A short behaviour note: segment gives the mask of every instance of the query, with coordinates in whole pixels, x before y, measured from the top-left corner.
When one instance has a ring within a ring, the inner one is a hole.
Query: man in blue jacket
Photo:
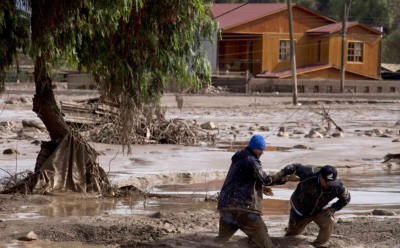
[[[261,217],[263,200],[263,192],[272,196],[270,189],[264,186],[284,183],[266,174],[262,169],[261,163],[259,159],[266,147],[265,139],[261,135],[255,134],[250,140],[247,147],[243,150],[236,152],[232,158],[232,162],[219,196],[218,209],[220,211],[219,232],[216,241],[221,242],[227,242],[235,232],[240,229],[247,235],[252,243],[258,247],[273,247],[267,228]]]
[[[279,177],[285,177],[290,175],[292,182],[294,177],[300,181],[290,199],[291,208],[289,222],[286,232],[286,236],[294,236],[300,234],[310,222],[315,222],[320,229],[317,238],[312,244],[316,247],[323,247],[330,239],[335,224],[334,217],[334,213],[340,210],[350,202],[351,197],[347,189],[337,177],[337,170],[332,165],[326,165],[322,167],[317,167],[305,166],[301,164],[292,164],[283,168],[277,175]],[[339,199],[327,208],[328,203],[335,198]]]

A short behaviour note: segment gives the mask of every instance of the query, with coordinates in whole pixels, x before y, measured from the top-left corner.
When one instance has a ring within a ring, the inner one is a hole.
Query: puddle
[[[90,247],[86,244],[80,244],[76,242],[54,242],[47,240],[38,240],[31,242],[21,241],[17,240],[13,240],[12,242],[6,244],[6,246],[2,246],[0,247],[13,248],[72,248],[70,247],[79,248],[85,248]],[[104,248],[104,245],[90,245],[91,248]]]
[[[29,208],[25,206],[21,206],[21,209],[12,214],[5,215],[0,213],[0,219],[4,221],[26,219],[33,219],[53,217],[65,217],[72,216],[76,217],[83,216],[96,216],[119,215],[123,215],[127,216],[132,215],[148,215],[158,211],[169,210],[186,211],[196,208],[204,203],[202,195],[188,195],[184,193],[179,193],[175,198],[160,198],[150,197],[146,199],[142,198],[132,198],[128,197],[124,198],[83,198],[65,195],[64,194],[56,196],[47,196],[50,203],[37,208]]]

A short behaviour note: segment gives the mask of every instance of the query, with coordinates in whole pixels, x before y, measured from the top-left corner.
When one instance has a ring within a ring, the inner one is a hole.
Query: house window
[[[382,93],[382,87],[377,87],[377,93]]]
[[[395,93],[395,87],[390,87],[390,93]]]
[[[304,85],[298,85],[297,88],[298,88],[298,92],[301,93],[305,93],[305,89]]]
[[[327,86],[327,93],[332,93],[333,91],[333,86]]]
[[[284,61],[290,60],[290,41],[288,40],[280,40],[279,51],[279,60]]]
[[[370,87],[366,86],[365,85],[363,93],[364,92],[365,93],[369,93],[369,88]]]
[[[361,42],[348,42],[348,56],[347,58],[349,62],[363,62],[363,43]]]
[[[319,85],[314,85],[314,93],[319,93]]]

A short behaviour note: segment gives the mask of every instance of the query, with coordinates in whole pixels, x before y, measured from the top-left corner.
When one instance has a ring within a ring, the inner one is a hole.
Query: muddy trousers
[[[319,228],[319,232],[317,238],[312,244],[317,247],[321,246],[328,242],[330,238],[333,231],[335,222],[334,217],[330,217],[321,212],[318,213],[309,217],[304,218],[300,216],[291,208],[290,213],[289,224],[285,236],[294,236],[302,233],[306,226],[313,221],[317,224]]]
[[[234,210],[230,211],[220,211],[219,230],[218,236],[215,239],[215,241],[220,242],[227,242],[233,235],[239,229],[245,233],[249,238],[251,242],[255,247],[264,248],[270,248],[274,247],[269,235],[267,227],[259,214],[251,213],[245,211]]]

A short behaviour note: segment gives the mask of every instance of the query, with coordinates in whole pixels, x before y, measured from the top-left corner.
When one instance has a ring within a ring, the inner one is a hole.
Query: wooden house
[[[217,70],[224,73],[235,71],[248,71],[254,76],[264,78],[291,78],[291,73],[288,10],[286,4],[276,3],[255,4],[213,4],[211,7],[214,18],[218,23],[221,33],[221,37],[218,41],[217,48]],[[293,4],[292,8],[297,70],[297,77],[301,79],[340,79],[341,49],[342,40],[341,33],[342,23],[336,21],[297,4]],[[380,56],[382,35],[380,31],[357,22],[349,22],[347,25],[345,53],[345,63],[346,79],[380,79]]]

